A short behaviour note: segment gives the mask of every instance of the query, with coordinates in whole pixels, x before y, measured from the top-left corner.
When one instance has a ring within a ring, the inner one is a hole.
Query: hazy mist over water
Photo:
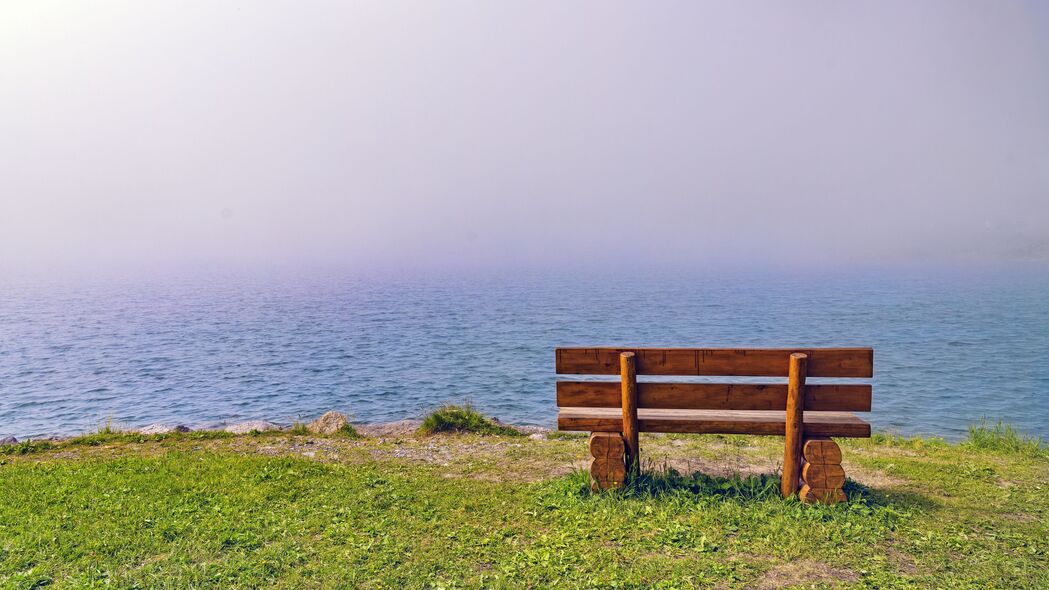
[[[1049,261],[1049,5],[1039,2],[701,3],[428,2],[132,2],[83,3],[15,0],[0,4],[0,268],[88,274],[107,270],[292,269],[305,265],[355,270],[394,267],[451,268],[567,268],[628,263],[674,267],[769,264],[820,265]]]
[[[549,424],[553,410],[553,346],[614,343],[693,346],[868,345],[876,347],[875,427],[958,436],[973,419],[1001,417],[1048,437],[1049,241],[1049,4],[1042,2],[703,3],[509,2],[91,2],[11,0],[0,5],[0,436],[79,432],[109,418],[132,425],[167,420],[203,424],[248,417],[294,419],[338,406],[369,422],[415,416],[439,402],[467,397],[506,420]]]

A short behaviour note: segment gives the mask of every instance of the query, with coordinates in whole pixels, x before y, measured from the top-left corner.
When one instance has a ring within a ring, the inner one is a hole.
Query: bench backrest
[[[608,348],[556,348],[556,372],[560,374],[620,376],[620,352],[634,352],[637,375],[684,376],[788,377],[791,353],[807,354],[807,378],[869,378],[873,376],[873,348],[727,349],[695,348]],[[786,410],[788,383],[675,383],[638,381],[637,386],[637,407],[641,409],[761,410]],[[867,412],[871,410],[872,386],[866,383],[818,384],[805,385],[803,407],[807,411],[836,411]],[[557,381],[557,403],[559,407],[622,407],[621,381]]]

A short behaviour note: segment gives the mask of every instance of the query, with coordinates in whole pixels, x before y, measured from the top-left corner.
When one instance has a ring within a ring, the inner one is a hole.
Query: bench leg
[[[845,480],[845,473],[841,465],[842,456],[840,448],[834,441],[826,437],[814,437],[805,439],[802,452],[804,460],[801,473],[802,485],[799,496],[803,502],[813,503],[833,504],[847,500],[842,488]]]
[[[626,477],[626,460],[625,455],[626,447],[625,442],[621,434],[617,432],[592,432],[589,439],[589,448],[592,458],[590,464],[591,488],[596,491],[623,487]]]

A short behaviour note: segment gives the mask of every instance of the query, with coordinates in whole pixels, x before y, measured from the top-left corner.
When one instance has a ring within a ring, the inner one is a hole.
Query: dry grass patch
[[[806,588],[822,585],[832,588],[841,587],[858,581],[860,577],[857,573],[848,569],[837,567],[815,560],[799,560],[777,564],[765,572],[753,585],[754,590],[776,590],[795,587]]]

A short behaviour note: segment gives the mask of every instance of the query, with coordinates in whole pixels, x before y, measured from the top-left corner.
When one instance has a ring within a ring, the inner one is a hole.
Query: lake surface
[[[560,345],[703,346],[871,346],[875,347],[874,412],[869,416],[877,430],[960,438],[970,423],[998,418],[1049,439],[1049,274],[1044,267],[992,272],[898,271],[816,275],[707,273],[690,276],[645,273],[597,276],[534,273],[497,276],[230,278],[100,281],[61,285],[11,279],[0,284],[0,436],[28,437],[89,432],[108,420],[128,427],[160,422],[207,426],[256,417],[288,422],[337,408],[366,423],[418,417],[443,402],[468,400],[484,411],[511,423],[551,425],[555,416],[553,348]]]

